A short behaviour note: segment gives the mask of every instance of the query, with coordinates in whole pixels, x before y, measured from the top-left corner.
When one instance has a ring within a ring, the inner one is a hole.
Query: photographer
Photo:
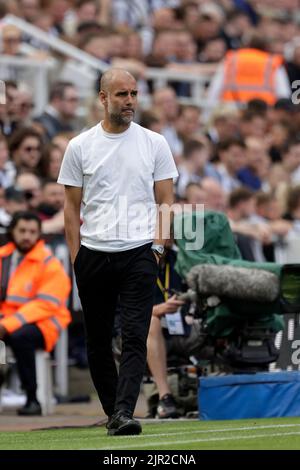
[[[195,328],[187,328],[182,319],[181,312],[184,302],[177,299],[176,295],[171,294],[172,290],[177,291],[182,291],[184,287],[181,279],[174,269],[177,253],[169,245],[166,250],[166,254],[161,261],[157,281],[157,285],[149,333],[147,343],[147,362],[154,381],[157,387],[159,398],[157,409],[157,417],[161,419],[174,418],[179,417],[176,401],[171,391],[167,376],[167,358],[174,355],[177,361],[180,358],[188,362],[191,351],[196,349],[199,342],[199,338]]]

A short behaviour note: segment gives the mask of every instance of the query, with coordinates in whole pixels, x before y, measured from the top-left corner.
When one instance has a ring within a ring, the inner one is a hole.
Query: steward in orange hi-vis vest
[[[226,55],[224,65],[224,82],[222,96],[222,101],[232,101],[245,103],[255,98],[260,98],[270,105],[274,104],[276,100],[275,85],[275,75],[277,71],[282,65],[283,60],[281,56],[272,54],[253,48],[249,48],[236,51],[229,51]]]
[[[0,304],[0,323],[6,330],[10,334],[27,324],[35,324],[41,332],[44,338],[46,351],[51,351],[59,337],[60,331],[70,323],[71,316],[66,304],[71,287],[70,280],[58,259],[53,256],[43,241],[39,240],[30,251],[25,254],[22,260],[8,279],[7,290],[3,299],[2,291],[0,296],[3,300]],[[15,243],[11,242],[0,248],[0,288],[3,286],[2,279],[5,274],[6,266],[10,265],[10,259],[16,248]]]

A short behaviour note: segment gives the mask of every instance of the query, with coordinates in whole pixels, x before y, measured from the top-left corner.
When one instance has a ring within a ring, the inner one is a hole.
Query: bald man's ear
[[[99,94],[99,98],[102,104],[104,105],[106,103],[107,95],[103,90],[100,90]]]

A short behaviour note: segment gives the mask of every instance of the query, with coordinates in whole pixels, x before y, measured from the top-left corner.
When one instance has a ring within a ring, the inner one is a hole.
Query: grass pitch
[[[255,450],[300,450],[300,418],[279,418],[277,419],[253,419],[233,421],[184,421],[178,420],[143,423],[143,433],[139,436],[133,436],[107,437],[105,426],[101,427],[44,430],[21,432],[0,432],[0,450],[134,450]]]

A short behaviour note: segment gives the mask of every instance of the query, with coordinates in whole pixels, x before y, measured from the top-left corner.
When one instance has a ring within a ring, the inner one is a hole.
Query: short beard
[[[112,122],[117,126],[119,127],[130,124],[130,123],[133,119],[134,115],[134,111],[132,114],[133,115],[126,117],[125,115],[124,117],[120,114],[116,114],[112,113],[109,115],[111,122]]]
[[[15,242],[14,242],[17,249],[21,254],[25,255],[32,250],[38,241],[37,242],[33,244],[30,248],[24,248],[20,246],[20,245]]]

